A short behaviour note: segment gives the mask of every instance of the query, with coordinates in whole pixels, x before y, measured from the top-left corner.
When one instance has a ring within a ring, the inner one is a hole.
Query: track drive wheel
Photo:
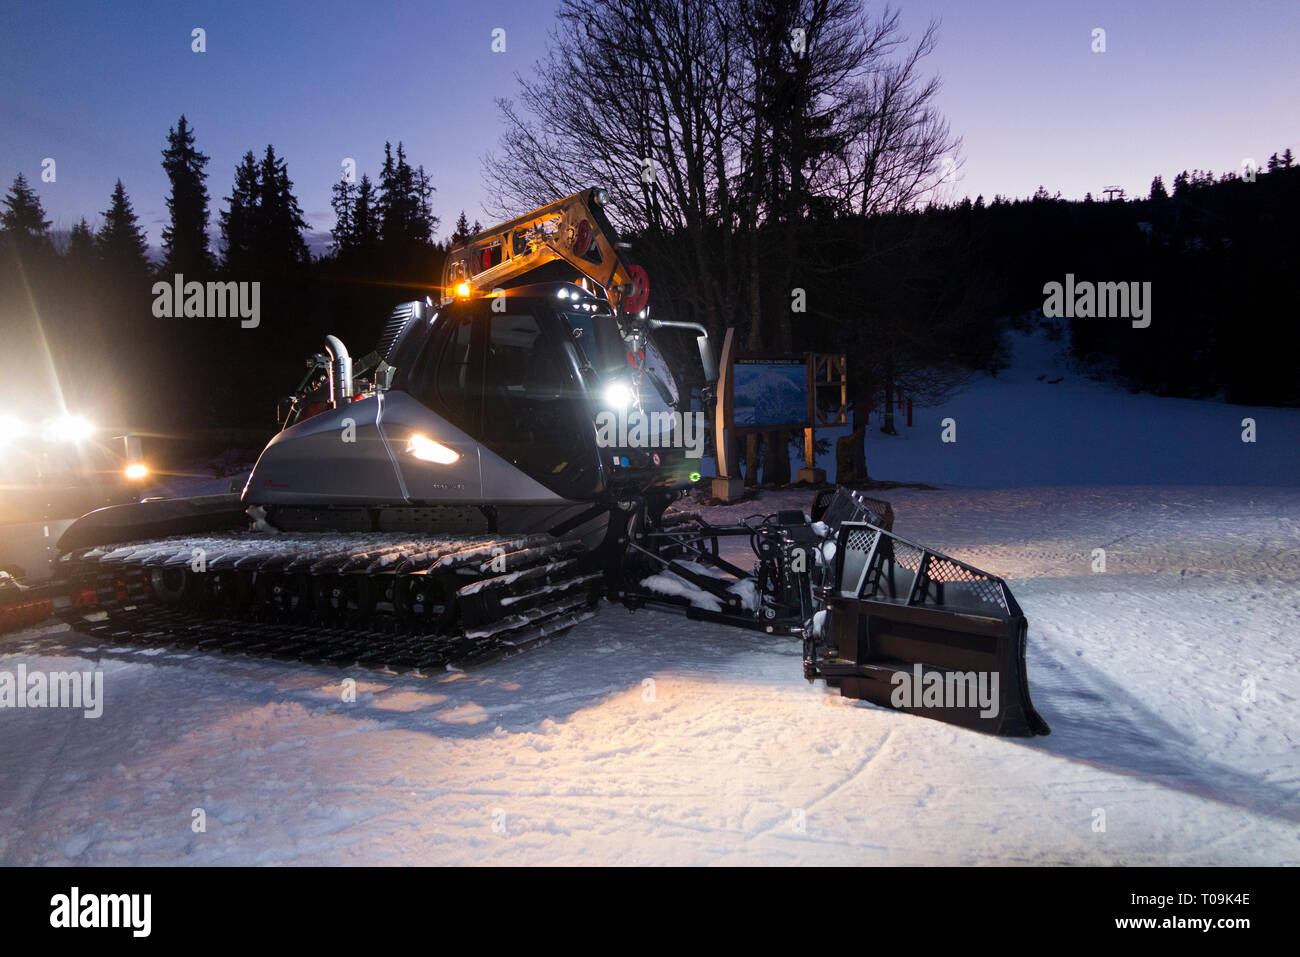
[[[454,579],[438,575],[400,575],[393,581],[392,594],[395,612],[408,629],[437,633],[445,633],[456,619],[455,588]]]
[[[363,574],[316,575],[312,580],[312,591],[315,610],[329,623],[347,623],[364,622],[372,616],[377,599],[376,588],[372,578]]]

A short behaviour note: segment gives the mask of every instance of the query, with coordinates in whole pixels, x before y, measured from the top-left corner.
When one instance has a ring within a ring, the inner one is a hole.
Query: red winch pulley
[[[635,314],[644,309],[648,301],[649,291],[648,275],[643,267],[639,265],[631,265],[628,270],[633,289],[625,296],[623,303],[625,311],[629,314]]]

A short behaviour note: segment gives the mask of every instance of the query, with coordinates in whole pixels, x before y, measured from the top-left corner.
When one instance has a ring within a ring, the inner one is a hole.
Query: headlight
[[[27,428],[21,420],[11,415],[0,415],[0,448],[7,447],[26,434]]]
[[[47,429],[47,435],[51,440],[63,442],[77,442],[82,441],[94,433],[94,427],[86,420],[78,416],[63,416],[50,423]]]
[[[134,463],[127,466],[124,472],[126,478],[133,480],[143,479],[147,475],[149,470],[145,464],[141,463]]]
[[[604,406],[614,410],[623,410],[632,405],[635,399],[635,394],[629,384],[621,379],[617,379],[606,384],[602,395]]]
[[[460,457],[459,453],[444,445],[419,434],[414,434],[408,440],[406,452],[418,459],[443,465],[449,465],[455,463]]]

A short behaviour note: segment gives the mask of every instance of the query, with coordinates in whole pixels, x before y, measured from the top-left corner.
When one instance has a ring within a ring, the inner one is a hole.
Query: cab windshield
[[[588,312],[562,314],[574,343],[581,357],[602,379],[623,370],[626,365],[626,348],[618,332],[616,323],[611,315]]]
[[[607,312],[566,312],[561,314],[582,360],[591,368],[602,385],[616,379],[626,379],[631,385],[637,371],[629,361],[628,347],[620,334],[614,317]],[[678,400],[674,379],[657,347],[651,342],[646,344],[644,362],[641,369],[642,379],[637,390],[643,411],[670,410],[676,407]]]

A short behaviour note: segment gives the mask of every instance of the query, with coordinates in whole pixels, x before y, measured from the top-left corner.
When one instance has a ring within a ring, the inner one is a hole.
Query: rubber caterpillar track
[[[494,659],[554,635],[592,616],[604,580],[580,542],[543,535],[483,536],[455,539],[411,538],[395,543],[391,534],[343,535],[331,533],[280,534],[232,532],[215,535],[178,537],[84,549],[61,558],[56,614],[78,631],[109,642],[185,648],[335,665],[421,672]]]

